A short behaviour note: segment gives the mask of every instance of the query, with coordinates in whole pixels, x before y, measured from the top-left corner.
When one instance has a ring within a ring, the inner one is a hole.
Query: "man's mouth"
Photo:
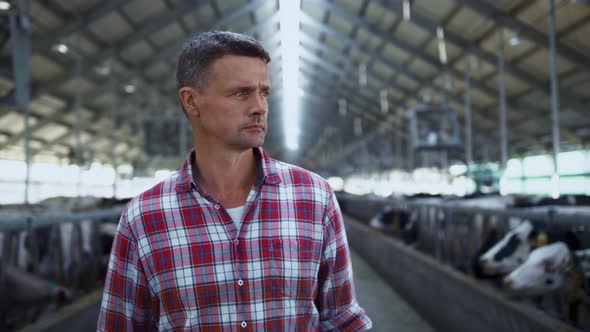
[[[263,125],[259,124],[252,124],[247,126],[243,129],[250,130],[256,130],[265,131],[265,127]]]

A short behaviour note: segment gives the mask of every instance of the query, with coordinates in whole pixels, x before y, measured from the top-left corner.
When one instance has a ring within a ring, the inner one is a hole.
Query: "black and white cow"
[[[531,296],[536,296],[546,294],[559,289],[563,286],[566,273],[571,270],[573,261],[571,252],[566,244],[562,242],[557,242],[533,250],[525,261],[504,278],[504,284],[506,288],[524,295]]]
[[[578,319],[578,309],[580,302],[580,297],[582,289],[588,290],[588,279],[590,275],[590,249],[573,251],[563,242],[557,242],[533,250],[525,262],[503,279],[504,288],[511,294],[535,299],[540,305],[544,296],[552,296],[556,313],[564,319],[576,323]]]
[[[526,261],[531,251],[538,247],[557,242],[563,242],[571,251],[580,250],[580,241],[573,231],[569,230],[562,230],[555,226],[547,229],[547,231],[541,232],[535,228],[532,222],[525,220],[519,225],[507,233],[500,241],[484,254],[481,257],[479,261],[485,274],[490,275],[504,275],[510,273]]]
[[[528,221],[525,221],[518,226],[510,231],[498,242],[480,257],[479,262],[484,274],[489,275],[503,275],[509,273],[515,269],[525,261],[532,250],[537,233],[534,229],[532,223]]]
[[[391,205],[387,205],[384,209],[372,218],[369,224],[370,227],[401,239],[405,244],[414,244],[418,239],[418,217],[417,213],[411,213],[404,209],[397,208]]]

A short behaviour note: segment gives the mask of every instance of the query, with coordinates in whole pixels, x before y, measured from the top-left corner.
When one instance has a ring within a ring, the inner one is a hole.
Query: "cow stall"
[[[513,228],[528,219],[537,227],[556,228],[571,231],[576,235],[581,249],[590,248],[590,244],[584,224],[590,219],[588,207],[547,206],[515,208],[510,197],[497,196],[481,205],[469,200],[451,199],[440,197],[425,197],[408,199],[338,194],[339,201],[346,216],[348,237],[351,245],[389,281],[392,286],[434,326],[443,331],[565,331],[588,330],[590,326],[587,282],[580,282],[577,288],[566,288],[546,296],[531,298],[515,296],[503,290],[497,280],[483,280],[475,276],[472,263],[483,253],[482,248],[489,244],[490,239],[500,240]],[[407,243],[397,236],[377,230],[369,226],[371,218],[386,207],[392,207],[417,219],[417,236],[414,243]],[[571,298],[573,293],[578,305],[573,307],[555,305],[558,299]],[[571,320],[569,311],[575,311],[575,321]]]
[[[104,208],[95,206],[84,208],[77,204],[73,208],[62,205],[62,209],[57,208],[23,207],[17,208],[4,206],[0,212],[0,330],[11,330],[21,328],[43,319],[63,306],[75,302],[90,291],[101,288],[106,269],[104,256],[109,254],[103,249],[108,246],[110,251],[110,243],[105,245],[103,233],[110,234],[122,213],[123,205]]]

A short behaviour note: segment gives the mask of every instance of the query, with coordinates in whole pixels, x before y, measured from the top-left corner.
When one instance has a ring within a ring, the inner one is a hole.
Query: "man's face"
[[[198,92],[199,117],[192,118],[195,129],[200,131],[200,135],[210,142],[218,142],[231,149],[243,150],[261,146],[264,142],[267,126],[268,100],[270,85],[267,66],[262,59],[254,57],[227,55],[213,62],[203,90]]]

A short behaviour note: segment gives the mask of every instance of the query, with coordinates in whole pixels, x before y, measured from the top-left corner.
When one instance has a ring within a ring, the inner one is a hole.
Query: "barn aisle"
[[[351,247],[351,253],[357,297],[361,305],[367,312],[373,321],[373,329],[370,331],[381,332],[401,331],[408,332],[431,332],[435,331],[410,305],[406,303],[400,295],[386,283],[372,267],[358,254]]]

